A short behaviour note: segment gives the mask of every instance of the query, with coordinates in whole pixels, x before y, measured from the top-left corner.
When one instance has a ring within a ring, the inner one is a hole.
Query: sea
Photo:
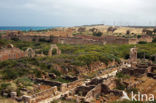
[[[0,30],[13,30],[26,31],[34,30],[35,31],[40,30],[44,30],[56,28],[58,26],[0,26]]]

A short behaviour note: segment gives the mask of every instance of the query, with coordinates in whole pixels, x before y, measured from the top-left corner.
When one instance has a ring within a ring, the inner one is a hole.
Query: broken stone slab
[[[10,94],[12,99],[15,99],[17,95],[17,92],[11,92]]]
[[[31,96],[23,95],[23,98],[22,96],[24,103],[31,103],[32,96],[31,98]]]
[[[9,94],[5,92],[4,91],[2,95],[5,97],[8,97]]]

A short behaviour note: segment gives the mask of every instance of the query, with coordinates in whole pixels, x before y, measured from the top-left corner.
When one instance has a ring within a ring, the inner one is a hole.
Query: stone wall
[[[34,81],[38,82],[39,83],[43,83],[47,85],[53,86],[52,88],[45,90],[41,92],[35,94],[31,96],[23,96],[23,98],[24,102],[29,103],[37,103],[46,99],[54,97],[60,95],[62,93],[64,93],[69,90],[75,89],[77,87],[82,85],[83,83],[83,81],[82,80],[78,80],[67,84],[66,83],[62,83],[64,84],[58,82],[48,81],[40,79],[35,79]]]
[[[143,41],[148,42],[152,42],[153,38],[150,36],[146,35],[142,35],[141,38],[138,39],[138,42]]]
[[[111,36],[98,37],[90,36],[83,36],[67,37],[52,37],[49,35],[50,36],[42,35],[39,36],[38,34],[37,36],[33,35],[13,34],[7,34],[9,35],[4,35],[2,38],[8,39],[12,39],[17,38],[24,41],[37,41],[35,42],[42,41],[46,41],[51,42],[57,44],[57,43],[64,44],[103,44],[101,45],[106,44],[135,44],[137,43],[137,39],[129,39],[121,37]]]
[[[70,83],[68,83],[67,87],[68,85],[68,89],[73,89],[77,87],[78,86],[80,86],[85,83],[81,80],[78,80]]]
[[[85,101],[90,102],[98,96],[101,95],[101,84],[98,84],[97,86],[87,93],[85,97]]]
[[[90,90],[91,90],[96,86],[80,86],[76,88],[75,93],[76,94],[80,96],[86,96]]]
[[[25,52],[17,48],[13,47],[14,48],[8,48],[0,49],[0,61],[3,61],[11,59],[18,59],[24,57],[25,57]]]
[[[40,101],[44,100],[53,96],[56,96],[58,92],[57,86],[55,86],[49,89],[35,94],[31,96],[23,96],[23,99],[25,103],[38,103]]]

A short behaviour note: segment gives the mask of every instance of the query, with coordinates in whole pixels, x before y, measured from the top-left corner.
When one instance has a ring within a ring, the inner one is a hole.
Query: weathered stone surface
[[[87,93],[85,97],[85,101],[90,103],[94,98],[95,100],[97,96],[101,95],[102,88],[100,83],[99,85],[98,83],[98,85]]]
[[[79,86],[81,87],[77,87],[75,91],[75,95],[76,94],[80,96],[86,96],[86,95],[89,91],[95,87],[96,86]]]
[[[63,92],[67,91],[67,85],[68,84],[65,83],[61,84],[60,89],[61,92]]]
[[[136,64],[137,60],[137,48],[135,47],[133,48],[131,48],[130,51],[130,60],[133,64],[134,61]]]
[[[30,96],[23,95],[23,101],[26,103],[31,103],[31,101],[32,97]]]
[[[17,95],[17,93],[15,92],[11,92],[10,94],[12,99],[15,99]]]

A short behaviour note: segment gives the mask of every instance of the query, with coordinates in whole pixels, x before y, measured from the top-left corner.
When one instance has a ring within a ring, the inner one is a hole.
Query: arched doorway
[[[56,54],[59,55],[61,54],[61,50],[58,48],[56,44],[52,44],[49,51],[48,56],[52,56],[54,48],[55,50],[56,48]]]
[[[31,58],[34,57],[35,57],[35,52],[32,48],[28,48],[26,51],[26,56]]]

